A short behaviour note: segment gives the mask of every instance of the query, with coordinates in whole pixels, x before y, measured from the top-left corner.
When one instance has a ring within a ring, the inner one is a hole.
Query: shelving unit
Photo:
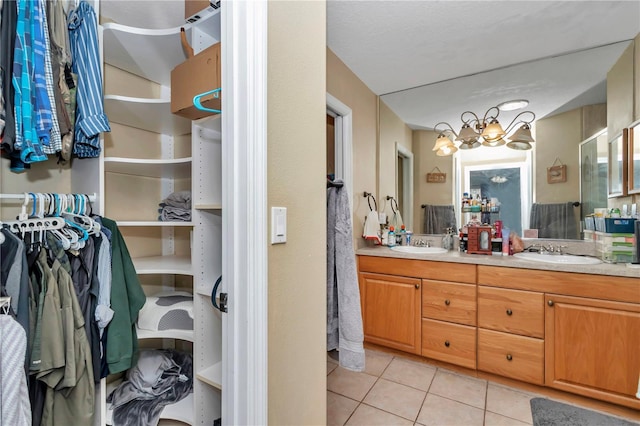
[[[188,398],[164,409],[161,418],[175,420],[193,425],[210,424],[221,415],[222,361],[222,315],[211,305],[211,294],[215,281],[221,275],[222,241],[222,177],[221,172],[222,136],[220,115],[212,116],[193,121],[171,114],[171,70],[186,59],[180,40],[180,27],[150,30],[132,27],[145,18],[130,16],[130,22],[108,23],[103,24],[104,62],[139,77],[141,84],[136,89],[136,94],[148,85],[153,88],[148,96],[134,97],[125,95],[126,90],[112,84],[112,93],[105,93],[105,109],[111,121],[123,127],[124,139],[114,137],[111,146],[106,144],[103,170],[106,189],[106,209],[117,222],[127,242],[138,274],[146,287],[177,288],[184,289],[185,283],[190,283],[193,296],[194,329],[189,331],[179,330],[156,331],[138,330],[138,339],[158,339],[165,344],[172,341],[191,342],[193,348],[194,388]],[[220,40],[220,9],[185,27],[187,36],[196,54]],[[163,222],[156,220],[159,202],[173,192],[191,189],[191,220],[187,222]],[[141,131],[151,132],[150,141],[158,140],[152,148],[136,146],[140,142],[133,136],[128,140],[126,133],[130,127],[132,136]]]

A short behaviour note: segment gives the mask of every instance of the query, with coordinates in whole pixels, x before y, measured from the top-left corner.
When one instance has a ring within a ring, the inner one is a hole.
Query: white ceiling
[[[339,58],[411,128],[432,128],[438,121],[448,121],[458,130],[460,114],[467,109],[482,114],[490,107],[507,100],[524,98],[530,101],[528,108],[539,118],[583,105],[606,102],[606,74],[628,44],[640,31],[640,1],[358,1],[328,0],[327,5],[327,45]],[[508,122],[516,113],[501,113],[501,123]]]
[[[633,37],[640,32],[640,1],[430,1],[426,0],[382,1],[327,0],[327,45],[342,61],[411,128],[432,128],[438,121],[446,121],[458,128],[460,114],[467,109],[482,115],[487,108],[506,100],[524,98],[530,101],[528,108],[539,118],[584,105],[606,102],[606,74]],[[185,21],[183,0],[101,0],[101,16],[118,23],[146,28],[179,27]],[[508,122],[516,113],[502,113],[501,123]],[[132,21],[132,17],[145,16],[145,21]]]

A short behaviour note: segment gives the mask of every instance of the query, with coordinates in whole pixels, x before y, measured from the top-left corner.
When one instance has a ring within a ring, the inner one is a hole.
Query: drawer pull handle
[[[512,356],[511,354],[507,354],[506,357],[507,360],[510,361],[514,358]]]
[[[510,316],[511,316],[513,312],[512,311],[511,309],[507,309],[506,312],[507,315]]]
[[[444,343],[446,347],[449,347],[450,346],[450,342],[447,340],[448,341],[444,341],[446,342]]]
[[[547,304],[549,305],[547,306],[553,307],[554,305],[554,304],[553,300],[548,300]]]
[[[450,301],[449,299],[446,299],[444,303],[445,303],[445,305],[449,306],[451,302]]]
[[[419,284],[415,284],[415,288],[418,289],[420,288],[420,285]]]

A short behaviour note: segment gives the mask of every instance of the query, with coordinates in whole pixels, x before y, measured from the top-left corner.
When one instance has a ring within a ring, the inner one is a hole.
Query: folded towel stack
[[[171,194],[159,204],[160,208],[158,211],[160,213],[159,220],[162,221],[191,221],[191,191],[179,191]]]
[[[371,240],[375,242],[375,244],[381,244],[381,239],[378,233],[380,226],[378,216],[378,212],[371,210],[367,216],[364,224],[364,228],[363,237],[367,240]]]

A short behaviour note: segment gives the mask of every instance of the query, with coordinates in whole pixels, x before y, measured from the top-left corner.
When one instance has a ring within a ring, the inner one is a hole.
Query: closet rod
[[[19,200],[25,201],[25,193],[20,193],[18,194],[0,194],[0,199]],[[94,203],[97,199],[97,194],[95,193],[91,195],[89,195],[89,200]],[[29,197],[29,193],[27,193],[27,197]]]

